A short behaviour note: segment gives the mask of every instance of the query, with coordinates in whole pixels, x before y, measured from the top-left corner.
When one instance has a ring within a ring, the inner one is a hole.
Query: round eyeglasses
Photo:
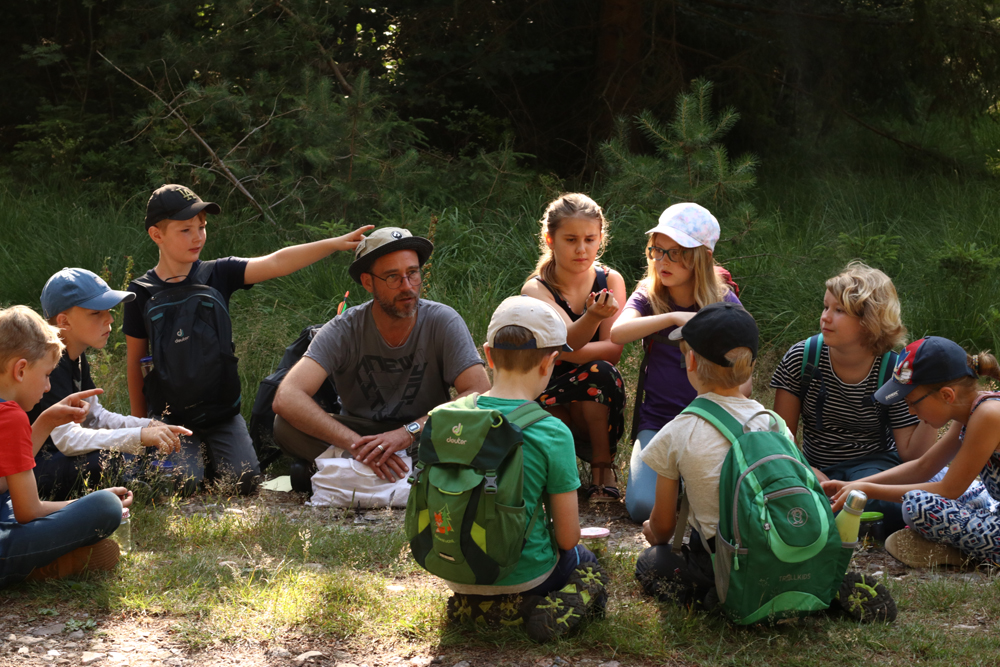
[[[389,289],[396,289],[400,287],[405,276],[405,278],[409,285],[414,287],[419,286],[422,282],[422,277],[420,269],[414,269],[402,274],[394,273],[385,278],[372,274],[373,277],[383,281]]]

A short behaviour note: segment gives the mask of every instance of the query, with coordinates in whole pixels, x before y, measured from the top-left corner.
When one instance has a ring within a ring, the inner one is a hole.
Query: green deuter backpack
[[[523,496],[523,472],[522,430],[549,416],[536,402],[526,402],[505,416],[498,410],[477,408],[475,394],[438,407],[431,411],[421,437],[417,458],[408,481],[412,486],[407,504],[404,530],[415,560],[429,572],[449,581],[466,584],[490,585],[510,573],[517,565],[527,536],[544,510],[540,499],[529,523]]]
[[[827,609],[837,592],[850,562],[855,544],[842,544],[828,500],[813,472],[787,434],[787,426],[775,412],[767,411],[774,421],[774,428],[764,431],[749,431],[722,407],[709,399],[697,398],[683,411],[695,414],[713,424],[733,444],[723,464],[719,483],[720,515],[713,557],[717,593],[724,613],[735,623],[746,624],[808,614]]]

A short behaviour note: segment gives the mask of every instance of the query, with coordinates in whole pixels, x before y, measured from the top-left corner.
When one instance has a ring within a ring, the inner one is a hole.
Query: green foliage
[[[722,140],[740,118],[734,108],[727,108],[716,114],[712,109],[712,82],[696,79],[691,85],[691,92],[678,94],[673,120],[664,126],[650,111],[643,111],[634,120],[634,124],[654,148],[655,154],[639,154],[629,148],[634,142],[628,121],[622,117],[617,120],[615,137],[601,144],[600,152],[611,179],[609,186],[620,196],[628,196],[632,203],[651,209],[680,201],[694,201],[707,206],[723,206],[741,197],[756,184],[755,171],[760,161],[750,153],[731,162]]]

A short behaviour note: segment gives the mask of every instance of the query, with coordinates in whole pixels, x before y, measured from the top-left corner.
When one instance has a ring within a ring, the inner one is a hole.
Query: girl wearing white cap
[[[724,300],[739,304],[739,300],[716,270],[713,253],[720,234],[719,222],[707,209],[695,203],[680,203],[667,208],[660,216],[658,225],[647,232],[649,238],[646,248],[648,271],[646,278],[640,281],[611,330],[611,340],[620,345],[643,338],[645,353],[636,395],[636,409],[633,416],[633,432],[636,436],[631,458],[625,502],[632,521],[642,522],[648,519],[653,505],[657,474],[640,459],[641,452],[658,430],[676,417],[698,394],[688,381],[678,344],[668,339],[670,332],[684,324],[704,306]],[[744,393],[749,396],[749,387],[744,387]]]

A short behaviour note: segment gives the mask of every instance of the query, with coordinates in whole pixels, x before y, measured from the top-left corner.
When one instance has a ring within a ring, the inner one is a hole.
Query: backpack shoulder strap
[[[208,260],[200,263],[193,276],[193,283],[206,286],[217,260]],[[159,293],[176,285],[163,285],[155,283],[143,276],[132,281],[145,288],[152,297]]]
[[[737,439],[743,434],[743,426],[730,413],[713,401],[698,397],[681,413],[691,413],[703,418],[717,428],[731,443],[735,444]]]
[[[542,420],[551,415],[542,408],[535,401],[527,401],[507,414],[508,421],[522,430]]]
[[[607,279],[609,270],[603,266],[599,266],[595,268],[595,281],[599,290],[608,289],[608,283]]]
[[[881,387],[886,382],[893,371],[898,360],[898,354],[891,350],[883,354],[878,377],[878,386]]]

